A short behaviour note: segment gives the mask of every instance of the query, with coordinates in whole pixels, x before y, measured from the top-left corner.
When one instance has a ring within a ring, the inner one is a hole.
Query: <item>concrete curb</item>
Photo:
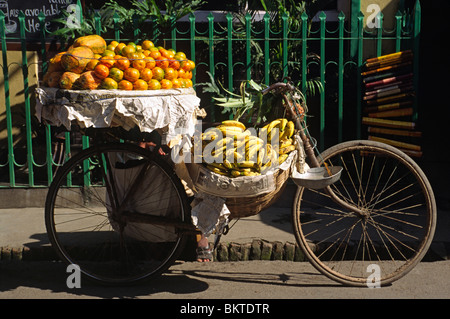
[[[307,261],[306,257],[300,248],[297,243],[276,241],[271,242],[261,239],[255,239],[251,242],[244,243],[228,242],[220,242],[212,254],[215,262],[230,262],[260,260],[266,261],[279,260],[299,262]],[[52,246],[47,245],[36,247],[0,247],[0,262],[29,261],[45,261],[58,260],[58,256]],[[442,242],[434,242],[431,246],[423,260],[424,261],[431,261],[446,260],[450,259],[450,243]],[[181,254],[179,259],[186,261],[195,261],[195,252],[188,249]]]
[[[306,261],[305,257],[298,245],[290,242],[271,242],[260,239],[255,239],[250,243],[220,242],[213,253],[214,261],[224,262],[228,261],[273,260],[300,261]],[[51,245],[36,247],[0,247],[0,262],[17,261],[41,261],[58,260],[58,256]],[[180,260],[189,261],[195,260],[195,254],[188,249],[180,255]]]

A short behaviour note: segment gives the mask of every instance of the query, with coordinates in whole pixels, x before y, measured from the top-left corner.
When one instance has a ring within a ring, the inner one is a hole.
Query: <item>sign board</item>
[[[55,30],[51,21],[59,16],[62,10],[67,10],[69,6],[76,3],[76,0],[0,0],[0,10],[2,10],[5,15],[6,37],[9,38],[19,38],[20,34],[19,23],[19,14],[22,10],[25,16],[26,39],[39,39],[41,27],[38,16],[42,11],[46,18],[46,22],[45,26],[48,31],[52,31]]]

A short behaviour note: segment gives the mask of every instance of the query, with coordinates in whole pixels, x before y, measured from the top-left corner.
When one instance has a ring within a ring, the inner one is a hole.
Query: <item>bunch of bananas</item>
[[[216,173],[230,177],[247,176],[256,176],[264,173],[273,166],[284,162],[288,156],[288,153],[295,149],[291,137],[294,132],[294,124],[286,119],[279,119],[270,123],[260,130],[258,138],[255,130],[247,129],[243,123],[231,120],[223,121],[219,126],[209,129],[202,134],[200,139],[194,143],[193,149],[194,157],[196,162],[203,162],[207,168]],[[279,130],[277,143],[271,143],[271,138],[275,128]],[[195,148],[201,148],[201,152],[196,152]],[[266,141],[260,137],[267,136]]]
[[[285,118],[280,118],[273,121],[264,126],[261,130],[263,134],[267,134],[267,141],[271,143],[278,154],[278,163],[281,164],[286,160],[288,156],[291,151],[295,150],[295,146],[293,145],[293,141],[292,136],[295,130],[295,126],[293,122],[289,121]]]

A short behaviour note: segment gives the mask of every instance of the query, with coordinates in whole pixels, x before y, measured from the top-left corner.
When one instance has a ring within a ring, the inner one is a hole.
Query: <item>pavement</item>
[[[44,217],[44,206],[47,189],[19,189],[0,189],[0,260],[29,260],[54,258],[54,251],[50,244],[46,233]],[[288,184],[288,186],[278,202],[257,215],[241,219],[236,222],[232,221],[230,231],[220,239],[221,244],[229,246],[250,245],[256,241],[274,247],[278,245],[283,247],[294,246],[296,241],[292,231],[291,218],[291,204],[295,185]],[[450,258],[450,201],[448,195],[440,196],[436,196],[438,208],[438,220],[436,232],[428,254],[431,260],[446,260]]]

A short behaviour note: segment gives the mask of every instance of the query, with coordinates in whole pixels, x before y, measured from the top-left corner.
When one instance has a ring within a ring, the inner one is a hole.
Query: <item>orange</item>
[[[86,66],[86,70],[90,71],[94,70],[95,66],[99,63],[99,58],[101,58],[101,55],[97,54],[95,54],[93,59],[90,60]]]
[[[177,71],[172,68],[168,68],[164,69],[164,78],[169,80],[173,80],[173,79],[177,78],[178,74]]]
[[[146,62],[143,58],[137,57],[135,55],[135,59],[133,60],[132,61],[132,67],[135,68],[140,71],[141,70],[143,70],[146,66]]]
[[[125,70],[130,67],[130,63],[129,59],[120,55],[117,55],[113,58],[115,59],[115,63],[114,66],[122,70]]]
[[[161,89],[171,89],[173,84],[172,83],[170,80],[166,79],[162,79],[160,82],[161,86]]]
[[[118,84],[118,89],[123,90],[133,90],[133,84],[129,81],[125,80],[121,80]]]
[[[140,71],[140,78],[147,82],[151,80],[153,75],[153,73],[151,69],[145,68],[144,69]]]
[[[169,64],[169,60],[166,58],[162,57],[158,60],[156,60],[156,66],[160,67],[160,68],[164,69],[168,68]]]
[[[111,43],[107,45],[106,50],[115,51],[115,49],[117,45],[118,44],[116,44]]]
[[[143,50],[142,53],[147,57],[149,57],[151,52],[150,50]]]
[[[153,74],[152,78],[157,80],[159,81],[163,79],[164,77],[164,71],[163,69],[159,67],[156,67],[152,70]]]
[[[137,79],[133,84],[133,90],[146,90],[148,89],[148,85],[147,82],[142,79]]]
[[[101,79],[105,79],[109,74],[109,68],[107,65],[100,63],[96,65],[94,69],[94,72],[97,77]]]
[[[169,49],[169,50],[164,49],[159,51],[161,52],[161,53],[163,57],[164,57],[168,59],[173,59],[175,55],[175,53]]]
[[[109,77],[108,77],[104,79],[103,80],[100,85],[100,88],[103,89],[109,89],[107,90],[114,89],[118,89],[118,82],[113,79]]]
[[[178,71],[178,78],[185,78],[186,75],[186,71],[183,69],[181,67]]]
[[[159,50],[151,50],[151,52],[149,56],[155,60],[159,60],[161,57],[161,52],[160,54]]]
[[[140,74],[139,70],[138,70],[134,68],[130,67],[124,71],[124,76],[123,74],[124,79],[130,81],[130,82],[134,82],[140,78]]]
[[[152,41],[148,40],[144,40],[141,44],[141,45],[144,50],[148,50],[152,47],[154,47],[154,43]]]
[[[179,78],[172,80],[172,88],[176,89],[181,87],[181,79],[177,79]]]
[[[110,50],[106,49],[103,53],[102,56],[114,57],[115,55],[115,54],[114,50]]]
[[[136,50],[135,46],[129,45],[130,44],[126,45],[126,46],[122,48],[121,55],[126,56],[124,57],[130,58],[130,55],[136,52]]]
[[[188,88],[193,86],[193,83],[191,79],[185,79],[186,87]]]
[[[185,79],[192,79],[192,71],[189,71],[185,73]]]
[[[177,70],[180,68],[180,63],[179,61],[174,59],[170,59],[169,62],[169,67],[174,69]]]
[[[102,64],[106,65],[109,68],[113,67],[115,63],[115,59],[113,57],[107,56],[103,56],[99,59],[99,63]]]
[[[186,80],[182,78],[180,80],[179,78],[181,85],[180,87],[182,88],[186,88]]]
[[[113,79],[117,82],[121,81],[123,78],[124,72],[120,69],[116,67],[114,67],[109,70],[109,77]]]
[[[179,60],[179,61],[186,60],[187,58],[185,53],[180,51],[178,53],[177,51],[174,57],[174,59]]]
[[[186,71],[190,71],[195,68],[195,63],[193,61],[189,60],[185,60],[181,62],[181,68],[185,70]]]
[[[120,55],[123,53],[121,52],[122,50],[126,45],[125,43],[120,43],[115,47],[115,51],[114,49],[116,55]]]
[[[157,90],[161,89],[161,85],[159,81],[155,79],[153,79],[148,82],[148,89],[151,90]]]
[[[153,58],[149,57],[148,57],[145,59],[146,63],[146,68],[151,69],[155,68],[156,64],[156,62]]]

